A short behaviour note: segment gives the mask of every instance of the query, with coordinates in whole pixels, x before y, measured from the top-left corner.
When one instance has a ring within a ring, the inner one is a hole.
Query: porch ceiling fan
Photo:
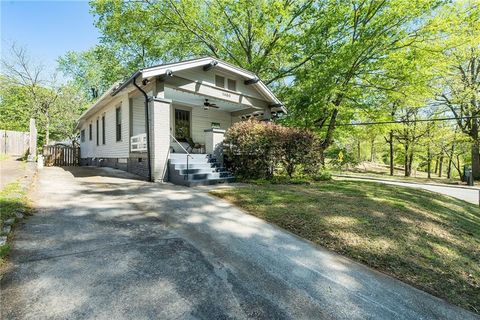
[[[208,110],[210,108],[218,108],[216,109],[220,108],[214,103],[211,103],[207,100],[209,99],[205,99],[204,106],[204,110]]]

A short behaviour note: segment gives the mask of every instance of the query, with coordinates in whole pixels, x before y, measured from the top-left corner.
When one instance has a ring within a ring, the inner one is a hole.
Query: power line
[[[355,126],[372,125],[393,124],[403,124],[419,122],[428,122],[449,121],[456,120],[471,119],[475,119],[480,118],[480,116],[464,116],[466,117],[450,118],[446,118],[426,119],[404,120],[383,121],[373,122],[368,122],[346,123],[341,123],[334,125],[337,126]]]

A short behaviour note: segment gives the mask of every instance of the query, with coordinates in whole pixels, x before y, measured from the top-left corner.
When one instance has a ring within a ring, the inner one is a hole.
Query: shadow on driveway
[[[317,247],[208,195],[202,190],[126,179],[123,173],[106,174],[103,170],[82,167],[73,169],[46,168],[40,173],[37,185],[37,205],[40,211],[24,223],[17,234],[12,255],[12,267],[1,281],[2,290],[1,301],[3,319],[24,318],[177,319],[333,319],[394,319],[439,319],[476,319],[473,314],[342,257]]]

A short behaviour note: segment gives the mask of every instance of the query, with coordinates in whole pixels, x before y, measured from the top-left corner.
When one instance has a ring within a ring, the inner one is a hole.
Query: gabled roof
[[[79,120],[79,125],[83,118],[95,111],[99,107],[103,105],[103,101],[110,96],[114,96],[132,83],[135,78],[146,79],[154,77],[174,74],[176,72],[197,67],[211,65],[216,69],[220,69],[237,75],[245,80],[253,80],[251,86],[254,87],[272,104],[286,112],[286,111],[283,105],[276,97],[270,89],[253,73],[247,70],[218,59],[210,57],[203,57],[172,63],[162,64],[138,70],[132,76],[122,83],[117,83],[111,87],[87,110],[83,113]]]

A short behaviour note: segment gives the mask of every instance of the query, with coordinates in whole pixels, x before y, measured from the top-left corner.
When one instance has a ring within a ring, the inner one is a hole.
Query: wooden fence
[[[29,146],[29,141],[30,135],[28,132],[24,132],[5,130],[0,130],[0,154],[5,154],[17,156],[24,156],[28,152]]]
[[[44,160],[45,166],[79,166],[80,151],[80,147],[75,147],[63,145],[53,145],[49,146],[44,146],[43,149]]]

